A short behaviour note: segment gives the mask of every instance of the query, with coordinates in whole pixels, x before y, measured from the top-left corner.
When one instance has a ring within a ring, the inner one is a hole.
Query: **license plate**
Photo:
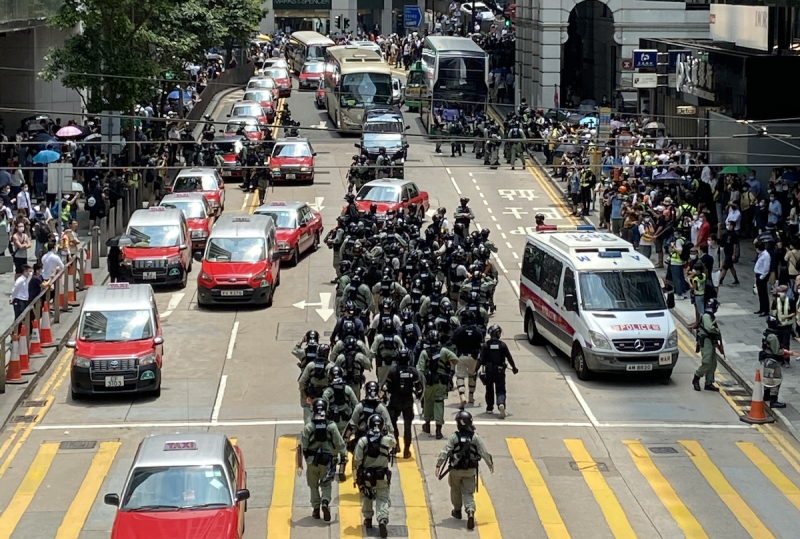
[[[291,180],[296,179],[296,174],[286,174],[286,179]]]
[[[672,355],[671,353],[669,354],[663,354],[659,355],[659,365],[663,366],[664,365],[671,365],[672,363]]]
[[[221,296],[243,296],[244,292],[243,290],[222,290],[221,292]]]
[[[626,366],[626,370],[629,371],[651,371],[652,369],[652,365],[650,364],[630,364]]]
[[[146,280],[155,280],[156,278],[156,272],[143,272],[143,279]]]
[[[105,387],[109,388],[124,387],[124,376],[106,376],[105,379]]]

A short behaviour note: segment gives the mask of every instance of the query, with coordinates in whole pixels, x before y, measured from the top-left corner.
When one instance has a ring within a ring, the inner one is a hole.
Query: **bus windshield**
[[[486,92],[485,73],[485,60],[481,58],[457,57],[440,57],[438,75],[436,89],[446,90],[450,91],[455,90],[472,93],[482,92]]]
[[[390,104],[392,99],[391,76],[387,74],[371,73],[353,73],[343,75],[342,80],[341,105],[344,107],[363,107],[367,104]]]
[[[633,311],[666,310],[666,306],[660,284],[654,271],[599,271],[579,274],[581,302],[584,310],[591,311]]]
[[[306,60],[314,59],[323,60],[326,46],[320,45],[309,45],[307,49]]]

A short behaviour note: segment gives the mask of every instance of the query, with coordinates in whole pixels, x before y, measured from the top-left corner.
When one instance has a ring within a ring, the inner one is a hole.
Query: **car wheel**
[[[268,298],[265,305],[269,308],[273,306],[274,293],[275,291],[274,287],[270,289],[269,293]]]
[[[70,389],[70,394],[72,401],[80,401],[84,399],[84,395],[81,394],[74,391],[74,389]]]
[[[572,355],[572,362],[578,378],[583,381],[590,380],[592,377],[593,373],[588,367],[586,362],[585,355],[580,345],[577,344],[573,346]]]
[[[312,247],[312,252],[315,252],[319,250],[320,244],[320,237],[319,233],[316,233],[314,237],[314,241]]]
[[[300,255],[299,246],[295,246],[294,251],[293,249],[292,257],[290,261],[290,265],[295,268],[299,263],[299,259]]]
[[[161,394],[161,385],[159,382],[159,386],[154,390],[150,393],[150,396],[154,398],[160,398]]]
[[[188,283],[188,271],[184,271],[181,283],[179,285],[180,289],[185,289]]]
[[[535,345],[541,344],[542,340],[541,334],[538,331],[535,320],[531,312],[528,311],[525,318],[525,327],[527,339],[530,344]]]

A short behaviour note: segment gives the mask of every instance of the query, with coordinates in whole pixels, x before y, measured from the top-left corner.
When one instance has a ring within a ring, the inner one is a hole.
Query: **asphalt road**
[[[525,339],[517,302],[519,265],[526,234],[537,211],[547,212],[552,224],[570,224],[564,207],[553,195],[538,169],[489,171],[470,154],[458,159],[434,154],[432,144],[411,136],[407,176],[430,194],[432,209],[444,205],[451,215],[462,193],[470,198],[478,226],[489,228],[499,250],[500,279],[493,322],[499,323],[521,373],[508,379],[508,419],[485,414],[481,385],[473,411],[478,429],[495,459],[495,474],[482,467],[475,536],[482,539],[547,537],[555,538],[797,538],[800,527],[800,449],[776,427],[752,428],[738,421],[743,409],[730,376],[720,373],[725,393],[693,392],[690,381],[698,362],[684,333],[681,356],[671,381],[664,385],[648,377],[604,376],[592,382],[578,382],[564,357],[548,346],[530,346]],[[306,330],[331,331],[335,319],[324,320],[333,295],[331,251],[324,249],[303,258],[297,268],[284,268],[273,307],[266,309],[197,309],[195,275],[186,290],[157,290],[157,302],[164,323],[165,355],[161,398],[111,398],[74,402],[68,397],[70,351],[65,351],[32,393],[32,406],[16,413],[28,419],[10,423],[0,435],[0,539],[100,539],[109,537],[115,509],[102,504],[103,493],[120,491],[140,440],[151,433],[224,431],[242,447],[251,493],[245,538],[315,539],[364,537],[356,494],[350,481],[334,486],[333,522],[312,521],[305,478],[294,476],[293,449],[301,424],[295,360],[289,352]],[[448,486],[434,477],[435,460],[442,445],[416,427],[413,461],[398,460],[394,465],[390,536],[418,539],[463,537],[464,523],[451,519]],[[309,201],[321,211],[327,229],[341,210],[347,168],[357,139],[321,130],[303,130],[318,152],[316,183],[312,186],[275,186],[268,199]],[[289,103],[295,117],[305,126],[332,127],[324,112],[315,110],[311,93],[294,91]],[[227,212],[251,212],[254,200],[228,184]],[[214,115],[222,120],[239,93],[222,99]],[[453,397],[446,404],[448,418],[457,410]],[[409,113],[412,134],[420,131]]]

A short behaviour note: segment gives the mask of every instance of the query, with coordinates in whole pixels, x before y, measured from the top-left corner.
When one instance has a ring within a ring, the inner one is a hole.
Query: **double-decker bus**
[[[337,129],[345,130],[360,131],[365,108],[374,105],[392,105],[392,81],[390,66],[372,51],[357,47],[358,46],[330,46],[325,53],[325,70],[326,108]]]
[[[297,31],[291,34],[286,50],[286,58],[290,71],[294,72],[299,74],[305,62],[316,60],[323,61],[325,50],[335,44],[332,40],[314,31]]]
[[[489,62],[487,53],[470,38],[443,36],[428,36],[425,40],[425,47],[422,52],[422,67],[427,88],[420,97],[420,114],[424,125],[429,133],[435,133],[433,115],[441,115],[446,122],[460,116],[472,117],[486,111],[488,103]]]

